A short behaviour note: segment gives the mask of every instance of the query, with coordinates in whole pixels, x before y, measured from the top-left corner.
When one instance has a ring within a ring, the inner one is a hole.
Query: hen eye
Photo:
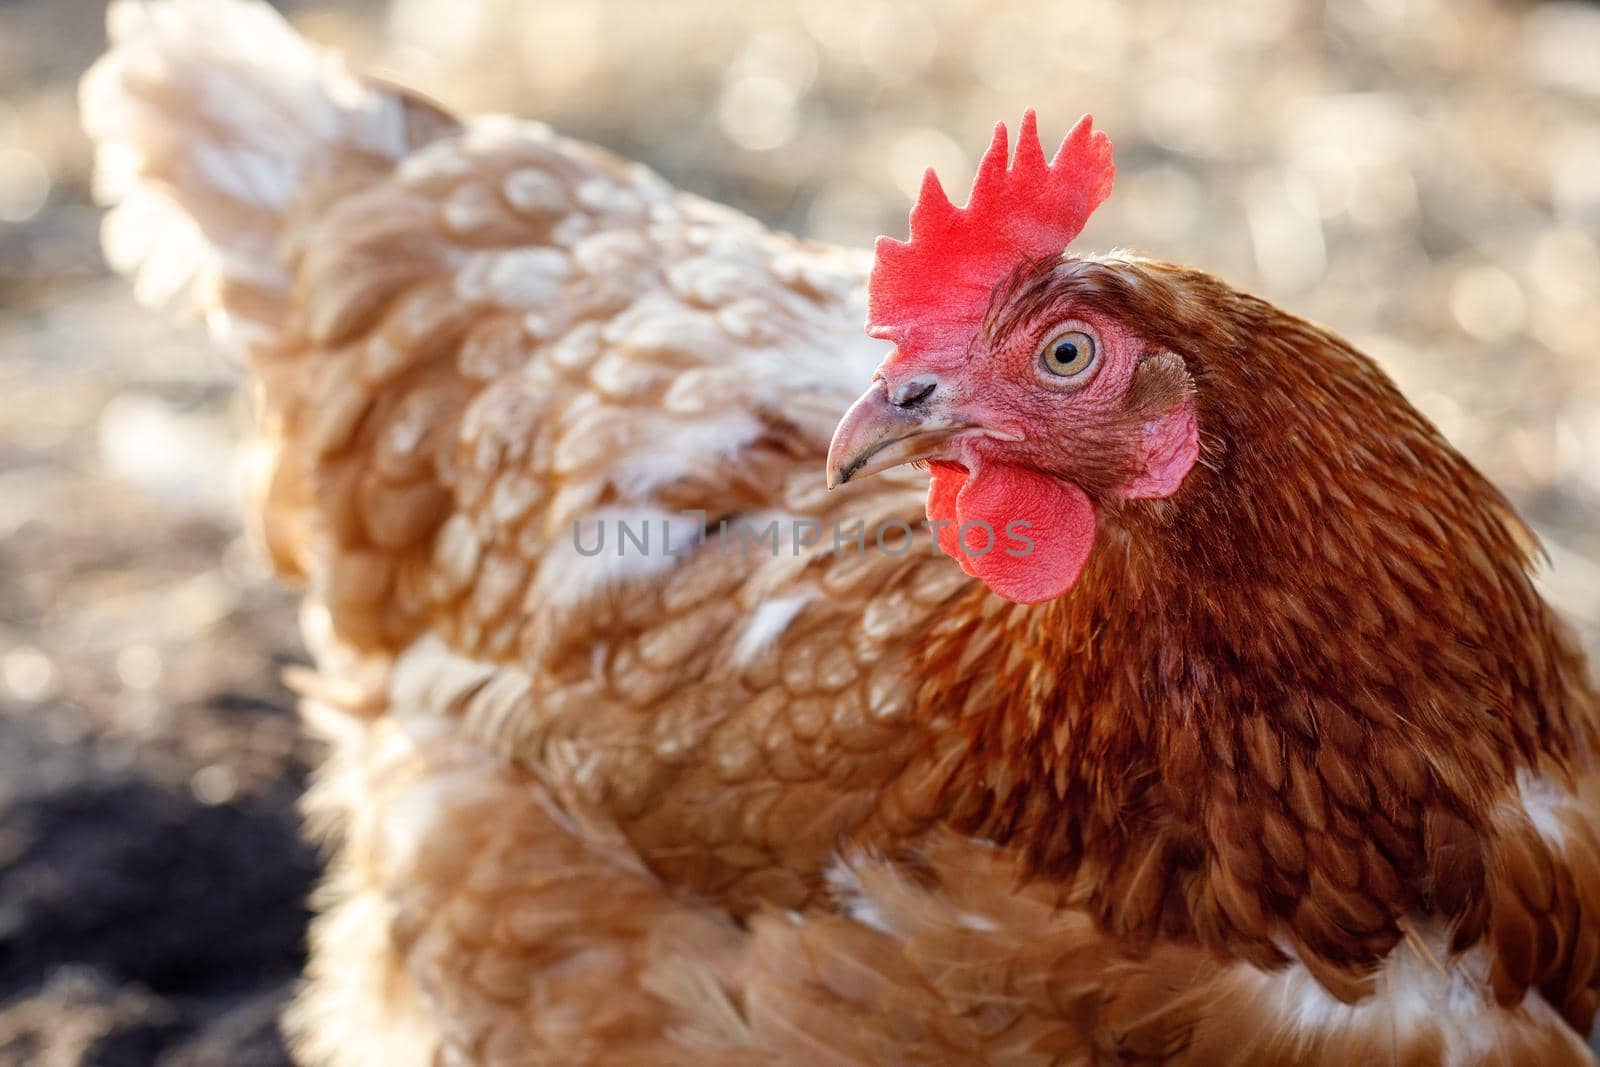
[[[1050,375],[1067,378],[1075,378],[1084,374],[1093,365],[1096,354],[1095,340],[1084,331],[1068,331],[1054,336],[1045,343],[1040,352],[1041,365]]]

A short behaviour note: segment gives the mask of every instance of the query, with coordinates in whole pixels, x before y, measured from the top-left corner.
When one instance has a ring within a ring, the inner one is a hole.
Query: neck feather
[[[1061,599],[1031,608],[1007,604],[977,589],[931,630],[921,650],[925,723],[966,746],[946,787],[950,818],[966,831],[1022,847],[1037,873],[1076,882],[1107,924],[1128,932],[1182,929],[1256,959],[1278,959],[1278,920],[1291,919],[1301,952],[1339,964],[1368,961],[1394,944],[1397,918],[1411,908],[1468,909],[1473,889],[1435,901],[1440,827],[1477,826],[1523,766],[1564,765],[1591,746],[1591,702],[1580,657],[1528,579],[1532,539],[1503,498],[1409,405],[1371,362],[1328,333],[1207,279],[1175,272],[1161,281],[1205,288],[1159,324],[1152,342],[1184,354],[1195,377],[1203,458],[1174,498],[1101,505],[1098,544],[1077,586]],[[1378,870],[1373,914],[1330,924],[1296,918],[1319,878],[1306,840],[1347,836],[1356,870]],[[1186,351],[1183,338],[1204,334],[1210,323],[1210,351]],[[1232,332],[1219,336],[1213,324],[1226,312]]]

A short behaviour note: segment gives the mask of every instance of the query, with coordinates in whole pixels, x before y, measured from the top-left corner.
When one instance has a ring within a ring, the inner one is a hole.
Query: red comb
[[[931,167],[925,174],[919,198],[910,215],[910,242],[879,236],[869,286],[868,333],[901,345],[965,341],[986,312],[996,285],[1023,263],[1059,256],[1082,229],[1092,212],[1110,194],[1114,176],[1111,143],[1103,132],[1094,131],[1087,114],[1070,131],[1053,159],[1047,165],[1037,133],[1035,112],[1025,111],[1019,131],[1015,162],[1009,165],[1007,129],[1001,122],[979,167],[966,208],[953,207]]]

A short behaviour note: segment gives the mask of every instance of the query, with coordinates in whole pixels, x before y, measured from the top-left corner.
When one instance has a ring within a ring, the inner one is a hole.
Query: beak
[[[851,480],[914,461],[935,458],[944,442],[973,425],[954,419],[938,394],[940,382],[931,375],[920,375],[896,386],[892,393],[884,381],[876,379],[865,393],[853,403],[836,428],[827,456],[827,486],[832,489]]]

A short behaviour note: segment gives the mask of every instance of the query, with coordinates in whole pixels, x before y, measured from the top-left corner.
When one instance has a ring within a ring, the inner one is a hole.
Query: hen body
[[[1191,508],[1147,548],[1114,513],[1077,590],[1031,608],[991,596],[919,532],[928,477],[906,469],[825,491],[829,434],[885,349],[862,334],[867,257],[778,235],[602,152],[509,118],[459,122],[401,92],[363,82],[314,52],[263,7],[179,2],[113,8],[113,50],[85,83],[86,122],[101,144],[110,255],[156,297],[190,282],[217,330],[247,352],[263,442],[255,517],[278,568],[307,587],[307,717],[333,744],[306,807],[332,851],[308,980],[289,1025],[307,1064],[696,1063],[1582,1064],[1600,957],[1600,858],[1592,766],[1594,708],[1579,660],[1526,580],[1528,540],[1512,513],[1363,360],[1336,338],[1191,271],[1127,259],[1078,260],[1073,284],[1174,346],[1259,344],[1268,362],[1316,353],[1303,375],[1216,384],[1202,466],[1231,464],[1245,491]],[[1207,562],[1189,557],[1201,529],[1232,531]],[[1215,405],[1249,392],[1258,407],[1224,420]],[[1302,531],[1298,557],[1277,543],[1282,529]]]

